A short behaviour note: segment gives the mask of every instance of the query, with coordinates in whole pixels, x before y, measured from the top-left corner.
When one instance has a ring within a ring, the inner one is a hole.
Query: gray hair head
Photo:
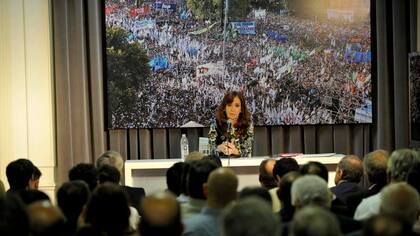
[[[292,200],[292,205],[298,208],[301,208],[308,205],[313,204],[325,207],[330,208],[331,205],[332,195],[325,180],[318,176],[312,175],[306,175],[299,178],[292,184],[291,194]]]
[[[408,173],[411,167],[415,164],[420,162],[420,157],[419,153],[413,150],[409,149],[398,149],[400,150],[395,150],[391,155],[388,161],[388,173],[391,179],[391,181],[397,182],[406,181]]]
[[[417,219],[418,214],[420,211],[420,204],[419,195],[416,189],[404,182],[397,183],[391,184],[383,188],[381,192],[381,199],[380,212],[384,214],[388,214],[397,217],[412,226]]]
[[[119,170],[121,172],[122,172],[124,163],[122,155],[119,152],[115,151],[109,150],[105,152],[97,159],[95,164],[98,169],[104,165],[109,165],[113,166]]]
[[[277,215],[273,213],[270,205],[263,200],[256,197],[248,197],[226,208],[222,216],[222,236],[275,236],[280,235],[281,231],[280,221]]]
[[[319,207],[315,206],[308,206],[298,211],[297,211],[291,224],[291,230],[290,235],[295,236],[315,236],[319,235],[328,236],[337,236],[342,235],[338,222],[334,215],[324,208]]]

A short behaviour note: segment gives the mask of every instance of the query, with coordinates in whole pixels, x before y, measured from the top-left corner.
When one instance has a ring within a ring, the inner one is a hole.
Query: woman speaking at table
[[[234,91],[226,93],[216,112],[216,117],[215,122],[211,125],[209,133],[209,142],[212,153],[220,156],[249,157],[252,155],[253,137],[254,136],[253,125],[251,114],[247,109],[244,97],[241,93]]]

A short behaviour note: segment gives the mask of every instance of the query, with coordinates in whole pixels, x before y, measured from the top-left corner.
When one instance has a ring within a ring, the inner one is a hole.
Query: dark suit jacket
[[[384,185],[380,185],[376,184],[371,188],[367,190],[362,191],[358,193],[354,193],[349,195],[346,200],[346,204],[349,211],[354,215],[354,213],[357,207],[361,202],[363,199],[371,196],[376,194],[380,192]]]
[[[342,182],[335,186],[330,189],[335,195],[338,199],[345,203],[346,203],[347,197],[353,194],[361,192],[362,190],[358,183],[348,182]]]
[[[142,200],[145,195],[145,191],[144,188],[134,187],[126,186],[122,186],[122,187],[124,191],[127,195],[128,197],[129,205],[132,206],[137,209],[138,212],[140,213],[139,209],[141,200]]]

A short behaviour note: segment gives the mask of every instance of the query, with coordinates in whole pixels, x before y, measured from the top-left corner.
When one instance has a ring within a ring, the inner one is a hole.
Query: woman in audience
[[[209,140],[212,153],[218,154],[224,156],[246,157],[252,155],[252,145],[254,132],[253,129],[253,125],[251,117],[251,113],[247,109],[244,97],[241,93],[235,91],[231,92],[228,92],[224,97],[216,112],[216,121],[211,125],[209,133]]]

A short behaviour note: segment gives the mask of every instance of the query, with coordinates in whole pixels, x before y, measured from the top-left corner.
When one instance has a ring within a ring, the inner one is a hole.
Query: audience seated
[[[184,167],[186,164],[183,162],[176,162],[178,163],[174,163],[171,167],[167,169],[166,174],[166,179],[167,189],[178,197],[181,193],[181,189],[182,175]]]
[[[297,212],[290,226],[291,235],[296,236],[338,236],[342,235],[341,232],[338,221],[333,214],[324,208],[317,206],[307,206]]]
[[[415,164],[411,167],[407,176],[407,183],[417,190],[417,191],[420,195],[420,162]],[[418,234],[420,234],[420,216],[419,218],[416,222],[413,228],[413,231]]]
[[[244,198],[240,200],[235,204],[233,204],[225,209],[222,216],[221,231],[222,231],[221,235],[228,236],[278,236],[281,232],[281,225],[279,222],[278,216],[272,212],[272,208],[265,201],[255,197]]]
[[[34,202],[46,200],[44,201],[51,201],[49,196],[45,193],[41,191],[34,189],[29,189],[27,190],[20,190],[16,192],[17,194],[25,205],[27,206]]]
[[[275,180],[273,176],[273,169],[276,162],[276,160],[274,159],[265,159],[260,163],[259,170],[259,181],[262,187],[269,189],[277,187],[276,181]]]
[[[90,191],[88,185],[84,181],[78,180],[66,182],[58,189],[56,196],[57,204],[63,213],[66,218],[66,222],[64,226],[64,231],[66,236],[72,236],[76,232],[77,226],[77,221],[85,205],[88,201],[90,196]]]
[[[12,194],[13,195],[0,195],[0,236],[28,236],[30,233],[29,218],[27,213],[25,207],[18,197]]]
[[[201,159],[204,160],[209,160],[214,162],[217,166],[217,167],[221,168],[219,167],[223,167],[223,165],[219,156],[213,155],[209,155],[205,156]]]
[[[380,213],[396,217],[401,220],[411,228],[414,224],[418,217],[420,212],[420,202],[419,195],[416,189],[415,189],[406,183],[402,182],[398,183],[394,183],[384,187],[381,193]]]
[[[420,157],[419,153],[413,150],[407,149],[401,149],[393,152],[389,158],[388,163],[387,175],[391,183],[395,183],[399,182],[406,181],[410,168],[420,162]],[[359,220],[365,220],[374,215],[378,214],[380,206],[381,200],[381,194],[380,192],[376,194],[362,200],[362,201],[356,209],[354,219]]]
[[[98,176],[99,184],[110,183],[112,183],[119,186],[120,180],[120,172],[113,166],[108,165],[104,165],[99,168],[98,172]],[[129,206],[130,210],[129,225],[131,230],[136,230],[139,222],[139,214],[136,208]]]
[[[241,190],[239,194],[239,199],[243,199],[249,197],[256,197],[260,198],[265,201],[271,206],[272,206],[272,199],[270,194],[268,190],[267,189],[262,187],[257,186],[255,187],[246,187]]]
[[[130,211],[126,195],[122,189],[118,185],[108,182],[98,186],[93,192],[91,197],[87,204],[85,212],[82,213],[81,219],[82,223],[89,224],[94,228],[105,233],[109,236],[118,236],[132,233],[129,227],[129,221]]]
[[[359,185],[359,183],[363,175],[363,167],[362,162],[359,157],[352,155],[344,156],[337,165],[336,172],[334,181],[336,185],[330,189],[338,199],[346,204],[347,197],[352,194],[356,193],[360,193],[362,189]]]
[[[299,166],[297,162],[294,158],[282,158],[279,160],[277,160],[273,168],[273,176],[275,180],[276,183],[276,187],[269,190],[269,192],[272,198],[272,202],[273,212],[279,212],[281,205],[279,199],[277,195],[278,187],[283,176],[284,175],[292,171],[299,171]]]
[[[96,160],[96,168],[98,169],[105,165],[107,165],[115,167],[120,173],[120,178],[125,175],[123,175],[124,160],[120,153],[115,151],[110,150],[105,152]],[[144,196],[146,195],[144,188],[138,187],[133,187],[122,185],[123,190],[127,194],[130,206],[134,207],[138,212],[139,210],[139,204]]]
[[[204,155],[203,153],[196,151],[192,151],[194,152],[190,152],[187,156],[185,160],[187,162],[193,161],[197,161],[203,159]]]
[[[382,215],[377,215],[372,217],[366,221],[363,227],[362,234],[360,235],[367,236],[407,236],[411,234],[411,230],[410,226],[405,224],[402,220],[396,217],[388,215]]]
[[[316,175],[320,177],[326,181],[328,184],[329,179],[328,174],[328,169],[322,163],[314,161],[311,161],[301,166],[300,171],[300,172],[302,175],[306,175],[310,174],[312,175]]]
[[[98,175],[96,167],[93,164],[81,163],[70,169],[68,176],[70,181],[79,180],[85,181],[88,185],[91,192],[94,191],[94,190],[97,185],[98,178],[97,174]]]
[[[192,217],[185,221],[185,230],[183,235],[210,236],[219,236],[220,234],[219,222],[221,213],[226,206],[237,198],[238,178],[232,169],[224,168],[218,168],[210,173],[207,183],[204,184],[202,190],[207,198],[207,203],[200,213]]]
[[[311,205],[315,205],[323,207],[329,210],[331,206],[331,201],[333,195],[328,187],[327,183],[321,178],[317,176],[313,175],[307,175],[297,179],[293,182],[291,191],[292,205],[295,206],[296,210],[295,214],[301,209],[306,206]],[[348,217],[337,214],[335,215],[340,225],[341,232],[345,234],[353,232],[359,230],[361,226],[360,222],[355,221]]]
[[[64,236],[65,229],[64,227],[65,219],[61,211],[57,207],[53,206],[50,201],[42,200],[44,201],[38,201],[28,205],[27,210],[29,216],[30,222],[30,230],[32,236]]]
[[[368,181],[368,189],[360,192],[349,195],[346,200],[346,204],[349,210],[351,215],[353,216],[357,206],[358,206],[363,199],[378,193],[387,183],[387,173],[386,175],[387,168],[388,156],[388,152],[382,150],[378,150],[367,154],[364,158],[363,161],[364,174]]]
[[[172,236],[180,236],[183,231],[183,225],[181,221],[181,215],[180,208],[179,204],[174,195],[168,192],[162,192],[154,194],[145,197],[141,204],[142,213],[142,217],[138,228],[141,236],[155,236],[159,235]]]
[[[279,217],[280,215],[281,222],[290,222],[292,219],[295,211],[295,207],[292,205],[291,198],[291,188],[293,183],[296,179],[300,177],[300,173],[295,171],[293,171],[284,175],[281,179],[279,188],[277,192],[278,197],[281,203],[281,208],[279,212]]]
[[[211,172],[218,167],[212,162],[207,160],[200,160],[198,161],[194,161],[190,163],[187,179],[187,187],[189,198],[186,203],[181,204],[181,216],[183,221],[184,221],[201,212],[201,209],[205,206],[206,202],[206,197],[203,192],[202,187],[207,181],[208,177]]]
[[[7,192],[9,193],[13,193],[19,190],[32,189],[37,189],[38,187],[39,180],[41,173],[37,167],[35,167],[31,161],[27,159],[17,159],[17,160],[10,162],[6,168],[6,174],[7,178],[10,188]]]

